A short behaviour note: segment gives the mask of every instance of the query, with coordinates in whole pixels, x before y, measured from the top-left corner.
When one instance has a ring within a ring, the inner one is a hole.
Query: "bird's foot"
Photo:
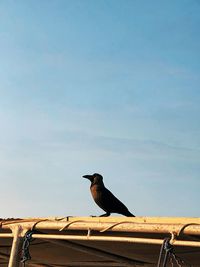
[[[110,216],[110,213],[106,213],[99,216],[100,217],[106,217]]]

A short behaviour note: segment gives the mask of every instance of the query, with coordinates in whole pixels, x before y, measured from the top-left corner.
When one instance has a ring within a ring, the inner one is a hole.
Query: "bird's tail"
[[[123,215],[127,216],[128,217],[135,217],[135,215],[133,215],[128,209]]]

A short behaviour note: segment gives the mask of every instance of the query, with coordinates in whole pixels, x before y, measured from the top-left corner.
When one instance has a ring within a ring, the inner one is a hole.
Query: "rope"
[[[46,221],[49,221],[49,219],[42,219],[34,223],[32,227],[31,226],[31,231],[33,231],[38,223]]]
[[[200,226],[200,224],[198,223],[189,223],[184,225],[179,229],[179,230],[177,234],[177,236],[185,235],[185,236],[189,238],[189,237],[194,239],[195,240],[199,241],[200,239],[198,235],[198,237],[193,235],[188,235],[187,233],[187,236],[184,232],[185,229],[190,226]]]
[[[29,247],[32,240],[33,242],[32,234],[35,232],[32,230],[28,230],[25,235],[24,238],[24,239],[22,247],[22,256],[21,261],[23,264],[23,266],[25,266],[25,262],[28,260],[31,260],[31,256],[29,251]]]
[[[171,239],[167,238],[166,239],[165,238],[161,247],[158,261],[157,267],[166,267],[167,262],[169,258],[169,257],[173,250],[173,246],[170,244],[170,240]],[[162,262],[162,266],[161,264]]]
[[[137,224],[135,222],[127,221],[120,221],[122,222],[115,223],[112,225],[105,228],[99,231],[101,232],[102,232],[102,233],[112,229],[117,226],[123,224],[129,223],[133,224]]]
[[[83,222],[83,223],[86,221],[82,220],[77,220],[70,222],[65,225],[65,226],[58,230],[61,231],[62,231],[69,227],[71,225],[76,223]]]
[[[157,267],[166,267],[168,262],[169,261],[172,267],[174,267],[174,263],[177,265],[175,266],[181,267],[185,266],[192,267],[192,265],[181,258],[175,254],[174,250],[174,246],[172,245],[171,241],[174,242],[175,236],[173,232],[171,239],[169,238],[164,239],[163,243],[162,243],[159,255]]]

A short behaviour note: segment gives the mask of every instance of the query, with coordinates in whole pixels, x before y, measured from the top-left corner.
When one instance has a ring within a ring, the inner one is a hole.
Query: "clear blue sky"
[[[0,162],[1,199],[0,217],[53,216],[79,215],[84,216],[103,213],[92,201],[89,190],[89,182],[80,177],[97,171],[102,174],[106,185],[138,216],[200,216],[199,208],[200,196],[200,67],[200,2],[193,0],[142,1],[138,0],[109,0],[103,1],[83,0],[0,1]]]

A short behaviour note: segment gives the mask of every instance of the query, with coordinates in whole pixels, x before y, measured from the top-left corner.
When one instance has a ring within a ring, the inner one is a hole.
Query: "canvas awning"
[[[167,238],[172,247],[171,259],[167,266],[180,266],[200,266],[200,218],[185,218],[137,217],[133,218],[121,217],[67,217],[63,218],[38,218],[16,219],[9,219],[1,220],[0,239],[0,266],[18,267],[22,256],[27,256],[27,252],[30,251],[31,259],[26,261],[26,266],[47,266],[51,267],[74,266],[89,266],[93,267],[104,266],[156,266],[158,261],[160,250],[164,240]],[[32,239],[25,238],[27,231],[32,231],[28,232]]]

